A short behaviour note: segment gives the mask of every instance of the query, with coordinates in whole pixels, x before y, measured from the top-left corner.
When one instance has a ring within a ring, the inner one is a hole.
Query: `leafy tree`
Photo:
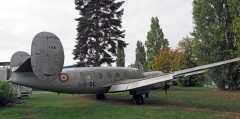
[[[185,68],[184,61],[184,53],[177,50],[172,51],[170,52],[172,57],[171,65],[170,66],[170,70],[171,72],[184,69]]]
[[[196,56],[198,64],[206,64],[229,59],[237,57],[237,52],[238,50],[236,36],[233,31],[233,25],[235,16],[240,16],[234,13],[232,9],[235,9],[232,5],[233,0],[194,0],[193,5],[193,17],[195,26],[193,35],[194,37],[194,53]],[[214,68],[208,71],[207,76],[214,80],[218,87],[222,89],[234,89],[238,88],[240,83],[239,78],[238,67],[235,62],[230,64],[217,67],[219,68]],[[239,4],[234,6],[240,6],[239,2],[234,2]]]
[[[116,55],[117,45],[119,41],[125,42],[121,40],[124,36],[124,30],[120,30],[122,26],[121,25],[121,18],[123,14],[124,9],[121,9],[122,4],[123,6],[124,1],[120,1],[116,2],[116,0],[75,0],[76,7],[74,8],[79,11],[80,17],[75,20],[78,22],[77,29],[77,35],[75,49],[73,50],[74,60],[79,60],[78,63],[79,66],[99,66],[104,63],[110,65],[116,61],[112,57]]]
[[[174,51],[169,48],[165,48],[161,50],[156,56],[155,60],[153,62],[153,69],[155,70],[162,71],[166,73],[171,72],[182,69],[184,68],[183,59],[183,53],[178,51],[179,50],[176,50]]]
[[[163,37],[165,36],[164,35],[162,29],[160,28],[159,21],[157,17],[152,17],[151,22],[150,30],[147,34],[147,42],[146,40],[145,45],[147,49],[147,61],[148,69],[151,70],[153,69],[153,67],[152,63],[156,55],[161,49],[166,48],[167,48],[169,44],[167,39]]]
[[[118,67],[125,67],[125,55],[123,49],[118,48],[117,51],[117,56],[116,63]]]
[[[195,59],[193,55],[193,52],[194,42],[193,38],[191,38],[187,36],[188,37],[183,38],[178,44],[178,50],[184,53],[184,67],[187,68],[191,68],[196,66]]]
[[[124,47],[125,49],[128,44],[121,40],[119,40],[118,42],[117,57],[116,61],[117,60],[116,62],[117,66],[121,67],[125,67],[125,56]]]
[[[240,6],[240,1],[238,0],[229,0],[230,11],[231,15],[234,20],[233,21],[233,31],[235,35],[234,39],[235,38],[237,42],[238,52],[238,56],[240,56],[240,47],[239,49],[240,45],[240,8],[239,4]]]
[[[136,68],[136,65],[135,64],[131,64],[127,67]]]
[[[141,41],[137,41],[137,47],[135,51],[136,51],[135,64],[136,65],[139,63],[143,65],[145,71],[146,69],[147,71],[146,60],[146,54],[144,45]]]
[[[182,52],[184,54],[183,56],[183,60],[184,68],[191,68],[197,66],[194,55],[193,54],[194,43],[194,39],[187,36],[188,37],[183,38],[178,44],[178,50]],[[181,78],[179,82],[182,84],[180,85],[187,86],[202,86],[203,84],[203,78],[201,74],[199,75],[195,75],[182,78]]]

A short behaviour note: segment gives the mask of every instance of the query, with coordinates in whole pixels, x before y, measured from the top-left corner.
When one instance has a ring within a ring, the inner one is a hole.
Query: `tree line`
[[[143,65],[144,71],[153,71],[157,70],[165,72],[171,72],[182,69],[189,68],[196,66],[220,61],[238,57],[240,53],[239,47],[240,43],[239,41],[240,35],[240,0],[193,0],[193,13],[192,11],[194,25],[195,25],[190,37],[185,37],[178,43],[178,47],[175,49],[170,49],[167,37],[166,39],[157,17],[152,17],[151,22],[150,29],[147,33],[147,37],[145,43],[138,41],[136,51],[136,60],[132,66],[134,67],[139,63]],[[77,29],[77,35],[75,48],[73,49],[74,60],[78,60],[77,65],[80,66],[101,66],[102,64],[106,64],[110,65],[116,61],[117,66],[125,66],[125,56],[124,49],[128,44],[123,40],[125,35],[121,25],[122,21],[121,21],[124,10],[122,7],[125,1],[107,0],[75,0],[76,8],[79,12],[80,17],[75,20],[78,22]],[[239,64],[237,63],[233,63],[226,65],[217,67],[207,71],[204,75],[196,76],[187,78],[183,82],[188,85],[195,85],[195,84],[203,81],[203,79],[209,78],[213,80],[220,89],[227,90],[231,90],[240,89]]]

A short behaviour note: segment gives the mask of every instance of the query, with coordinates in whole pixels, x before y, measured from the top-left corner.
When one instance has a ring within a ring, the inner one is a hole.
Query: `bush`
[[[13,92],[13,88],[11,84],[5,80],[0,80],[0,106],[4,106],[8,104],[13,101],[14,97]]]

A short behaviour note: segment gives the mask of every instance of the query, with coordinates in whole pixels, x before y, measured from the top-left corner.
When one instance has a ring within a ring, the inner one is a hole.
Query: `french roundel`
[[[64,73],[61,73],[59,77],[59,80],[64,83],[68,81],[69,77],[68,74]]]

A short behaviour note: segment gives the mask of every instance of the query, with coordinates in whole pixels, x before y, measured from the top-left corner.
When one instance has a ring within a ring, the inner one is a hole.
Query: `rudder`
[[[48,32],[39,32],[34,38],[32,42],[31,51],[31,63],[32,69],[37,78],[41,80],[48,81],[55,80],[57,77],[59,73],[61,73],[63,67],[64,59],[64,54],[63,47],[58,37],[52,33]]]

